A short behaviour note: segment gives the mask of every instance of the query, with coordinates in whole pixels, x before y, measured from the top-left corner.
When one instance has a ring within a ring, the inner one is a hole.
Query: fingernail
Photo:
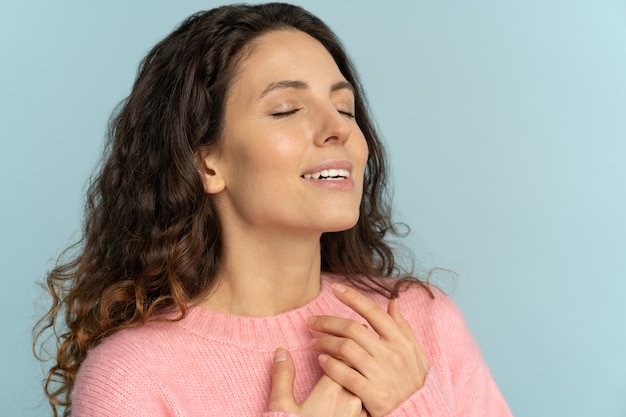
[[[314,324],[316,322],[317,318],[317,316],[311,316],[306,319],[306,324],[310,326]]]
[[[334,283],[332,287],[336,293],[337,293],[341,294],[346,292],[346,287],[343,285],[342,284]]]
[[[327,362],[328,358],[328,355],[324,354],[320,354],[318,357],[318,359],[320,363],[324,363]]]
[[[287,357],[286,348],[285,348],[281,346],[276,349],[274,357],[274,361],[275,363],[279,363],[287,360]]]
[[[396,307],[400,308],[399,307],[399,300],[400,299],[396,298],[394,300]]]

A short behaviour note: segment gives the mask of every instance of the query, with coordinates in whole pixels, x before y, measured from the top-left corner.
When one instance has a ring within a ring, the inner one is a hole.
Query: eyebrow
[[[275,90],[292,88],[301,90],[309,88],[308,84],[303,81],[299,80],[281,80],[283,81],[274,82],[268,85],[263,91],[259,97],[263,97]],[[331,86],[330,91],[333,92],[343,89],[348,89],[354,94],[355,91],[353,85],[346,81],[341,81],[336,83]]]

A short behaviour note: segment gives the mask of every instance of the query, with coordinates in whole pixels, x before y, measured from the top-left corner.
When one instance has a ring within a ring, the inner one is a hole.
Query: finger
[[[327,376],[350,392],[361,399],[368,398],[372,395],[372,386],[364,376],[356,370],[346,364],[342,361],[325,354],[318,355],[318,361]]]
[[[411,326],[405,318],[401,314],[398,299],[394,299],[389,302],[388,309],[389,314],[397,323],[404,332],[408,339],[412,341],[415,347],[419,359],[419,363],[418,365],[422,374],[425,374],[426,370],[428,367],[428,361],[426,355],[416,337]]]
[[[388,302],[387,313],[398,323],[400,322],[399,321],[402,317],[401,313],[399,309],[398,301],[397,297],[393,299]]]
[[[319,338],[311,340],[311,348],[319,352],[324,353],[333,357],[341,360],[349,366],[357,370],[362,374],[366,376],[372,372],[376,365],[372,359],[372,355],[353,339],[333,336],[323,336]]]
[[[358,416],[363,409],[363,404],[360,398],[349,391],[335,381],[328,375],[324,374],[312,389],[309,395],[301,405],[300,409],[293,413],[294,414],[305,416]]]
[[[274,360],[272,368],[272,384],[268,407],[270,411],[290,411],[296,404],[293,394],[293,387],[295,376],[295,370],[291,356],[288,350],[283,347],[278,347],[274,354]]]
[[[314,330],[334,336],[352,340],[364,348],[368,353],[372,355],[376,353],[376,348],[380,343],[380,337],[375,333],[370,330],[364,325],[354,320],[340,317],[330,316],[313,316],[307,319],[307,324]]]
[[[411,326],[406,320],[401,313],[399,306],[399,302],[397,298],[390,300],[387,310],[388,313],[402,330],[405,336],[412,340],[416,340],[415,335]]]
[[[337,298],[364,318],[370,325],[383,339],[390,340],[402,335],[402,333],[396,324],[394,320],[383,308],[367,297],[354,289],[341,284],[335,283],[332,288],[334,293]]]

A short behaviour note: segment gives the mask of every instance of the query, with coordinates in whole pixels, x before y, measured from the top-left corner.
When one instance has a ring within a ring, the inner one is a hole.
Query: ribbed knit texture
[[[309,341],[315,335],[305,327],[305,319],[312,315],[332,315],[365,321],[338,300],[330,290],[335,277],[324,275],[320,294],[309,303],[297,309],[272,317],[239,317],[210,311],[200,307],[191,307],[186,317],[178,322],[154,322],[135,328],[121,331],[107,338],[89,353],[80,368],[72,396],[72,417],[175,417],[230,416],[294,417],[290,413],[266,412],[271,386],[271,370],[274,350],[281,345],[289,349],[296,367],[294,395],[298,402],[303,401],[323,373],[317,362],[317,353],[309,349]],[[507,416],[511,414],[463,321],[459,311],[449,297],[436,290],[434,301],[420,286],[414,286],[399,295],[400,311],[411,324],[418,340],[428,356],[430,367],[423,386],[389,415],[395,417],[434,416],[478,417]],[[372,299],[385,308],[388,302],[383,296],[371,295]]]

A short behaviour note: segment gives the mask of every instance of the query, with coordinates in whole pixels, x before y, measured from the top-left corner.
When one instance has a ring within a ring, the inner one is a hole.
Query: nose
[[[347,141],[352,131],[352,125],[353,121],[346,115],[341,113],[332,104],[319,109],[319,130],[315,138],[316,145],[321,146],[330,143],[336,142],[343,143]]]

